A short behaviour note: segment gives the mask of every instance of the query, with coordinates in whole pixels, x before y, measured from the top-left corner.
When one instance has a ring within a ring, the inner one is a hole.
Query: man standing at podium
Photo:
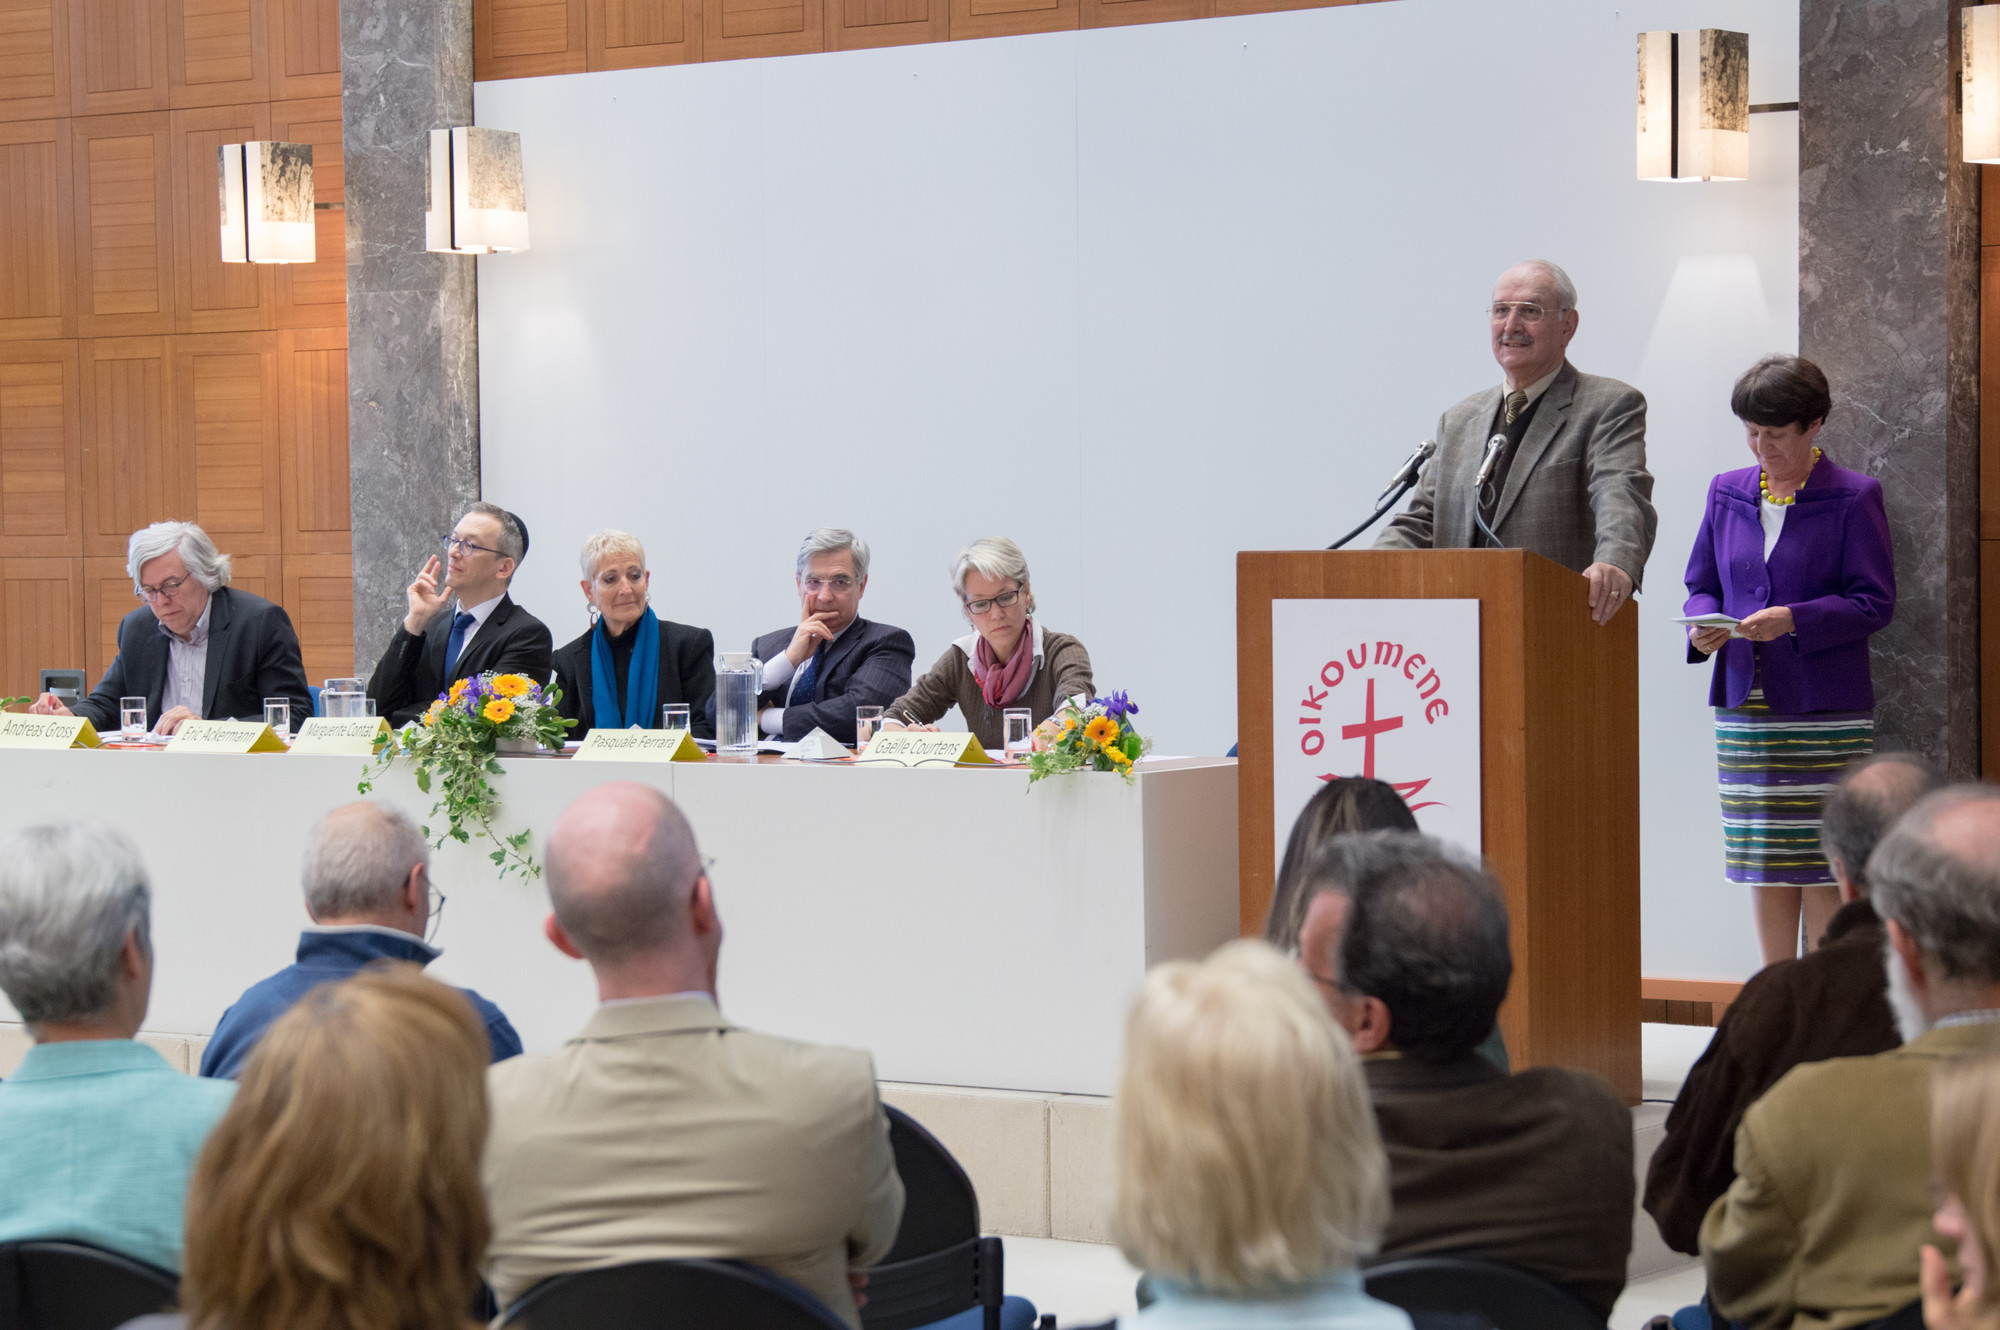
[[[1445,411],[1437,430],[1438,456],[1423,476],[1408,507],[1377,537],[1375,548],[1403,549],[1495,547],[1525,548],[1583,574],[1594,622],[1605,624],[1638,587],[1658,528],[1645,456],[1645,398],[1634,387],[1612,379],[1580,373],[1565,357],[1579,322],[1575,287],[1563,270],[1547,261],[1529,260],[1508,269],[1496,283],[1489,312],[1493,353],[1503,371],[1504,385],[1483,389]]]

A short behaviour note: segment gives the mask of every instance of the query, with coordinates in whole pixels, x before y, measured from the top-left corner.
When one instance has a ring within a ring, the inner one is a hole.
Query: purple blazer
[[[1775,714],[1868,710],[1874,705],[1867,638],[1892,621],[1896,594],[1891,538],[1879,481],[1821,458],[1791,506],[1767,567],[1764,557],[1758,467],[1722,473],[1712,479],[1702,521],[1686,571],[1686,615],[1720,612],[1739,619],[1774,604],[1791,607],[1795,632],[1764,644],[1733,637],[1717,652],[1710,701],[1715,707],[1741,707],[1760,671],[1765,702]],[[1706,659],[1689,644],[1690,663]]]

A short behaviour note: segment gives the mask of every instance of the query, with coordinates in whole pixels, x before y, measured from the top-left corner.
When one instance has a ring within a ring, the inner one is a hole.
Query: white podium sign
[[[1272,601],[1273,801],[1278,864],[1298,813],[1326,779],[1364,774],[1393,784],[1411,807],[1422,829],[1478,853],[1482,851],[1479,604],[1478,600],[1312,599]]]

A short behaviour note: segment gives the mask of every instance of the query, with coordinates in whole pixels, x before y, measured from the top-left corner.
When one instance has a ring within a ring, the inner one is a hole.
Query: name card
[[[313,717],[305,720],[291,745],[291,753],[372,757],[391,732],[388,720],[382,717]]]
[[[952,762],[991,764],[991,760],[975,735],[969,732],[936,732],[901,730],[878,733],[856,760],[861,763],[894,764],[907,767],[926,765],[942,766]]]
[[[46,749],[99,748],[102,742],[89,718],[81,716],[45,716],[15,713],[0,713],[0,748]]]
[[[285,752],[287,747],[266,722],[259,721],[207,720],[190,719],[181,724],[165,747],[165,752],[232,753]]]
[[[591,730],[572,756],[572,760],[640,762],[703,761],[706,757],[687,730],[599,729]]]

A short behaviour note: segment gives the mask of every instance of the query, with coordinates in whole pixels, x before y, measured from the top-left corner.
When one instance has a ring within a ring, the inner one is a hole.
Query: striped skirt
[[[1873,753],[1873,717],[1870,711],[1775,715],[1766,707],[1760,688],[1754,687],[1741,708],[1715,710],[1720,794],[1725,843],[1725,879],[1750,885],[1799,887],[1834,882],[1819,843],[1821,808],[1847,765]]]

